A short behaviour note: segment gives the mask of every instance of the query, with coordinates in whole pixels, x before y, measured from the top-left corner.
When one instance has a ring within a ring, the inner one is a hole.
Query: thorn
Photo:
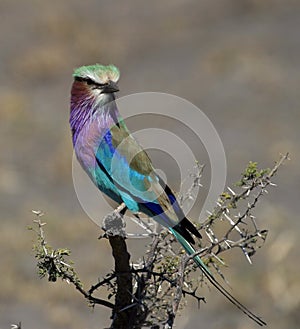
[[[39,217],[43,216],[45,214],[40,210],[31,210],[33,214],[37,215]]]
[[[214,242],[214,240],[211,236],[206,230],[205,232],[211,242]]]
[[[218,260],[221,264],[225,266],[227,264],[222,260],[218,257],[218,256],[213,253],[211,253],[212,256]]]
[[[276,187],[277,187],[277,184],[270,182],[269,181],[269,185]]]
[[[231,244],[230,246],[229,240],[226,240],[224,241],[227,246],[231,249]]]
[[[241,247],[242,250],[246,258],[251,265],[252,265],[252,262],[247,252],[244,247]]]
[[[234,225],[234,221],[229,217],[230,216],[225,213],[224,215],[230,223],[232,225]]]
[[[230,192],[231,192],[234,197],[236,194],[228,185],[227,188]]]
[[[246,257],[249,263],[252,265],[252,263],[251,259],[247,253],[246,256]]]
[[[21,322],[18,323],[20,324],[11,324],[11,329],[21,329]]]
[[[33,220],[33,222],[38,224],[40,228],[41,227],[45,225],[47,224],[45,223],[43,223],[39,220]]]

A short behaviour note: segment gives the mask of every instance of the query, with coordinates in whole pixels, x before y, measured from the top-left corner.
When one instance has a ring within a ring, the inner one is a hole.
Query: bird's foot
[[[123,202],[113,211],[123,215],[126,211],[127,209],[127,207],[125,203]]]
[[[125,226],[126,226],[125,222],[123,218],[123,213],[125,209],[126,212],[126,207],[125,203],[120,204],[115,210],[105,216],[103,220],[102,228],[105,232],[104,234],[99,237],[99,239],[103,238],[107,238],[109,236],[119,236],[126,237]]]

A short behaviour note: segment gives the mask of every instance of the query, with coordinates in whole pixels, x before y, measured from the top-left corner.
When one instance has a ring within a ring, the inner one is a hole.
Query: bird
[[[242,304],[217,281],[211,272],[196,253],[194,246],[195,238],[202,239],[201,234],[188,218],[184,214],[174,193],[171,189],[156,172],[149,156],[128,129],[117,107],[115,93],[119,91],[118,83],[120,76],[120,70],[112,64],[108,65],[95,64],[82,66],[75,69],[73,73],[74,80],[71,88],[70,115],[69,121],[72,135],[73,147],[77,158],[82,167],[98,189],[120,205],[125,204],[125,210],[129,210],[133,213],[143,213],[150,217],[169,230],[186,252],[194,261],[211,284],[231,302],[260,326],[267,324]]]

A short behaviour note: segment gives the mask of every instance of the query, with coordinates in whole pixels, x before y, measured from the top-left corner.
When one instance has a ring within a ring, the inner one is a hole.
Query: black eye
[[[75,77],[75,80],[81,82],[85,82],[89,85],[94,84],[93,80],[89,78],[81,77]]]
[[[101,89],[109,85],[109,83],[103,83],[103,84],[95,82],[95,81],[90,78],[86,77],[75,77],[76,82],[77,81],[84,82],[88,83],[86,84],[92,86],[95,88],[101,88]]]
[[[86,79],[85,80],[88,85],[92,85],[96,83],[92,80],[93,79],[88,78]]]

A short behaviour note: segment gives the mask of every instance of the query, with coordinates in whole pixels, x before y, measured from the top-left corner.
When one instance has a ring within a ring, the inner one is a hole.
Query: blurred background
[[[110,250],[106,242],[97,240],[100,230],[82,210],[75,194],[72,179],[72,147],[68,123],[70,90],[73,69],[81,65],[99,63],[113,63],[121,69],[120,96],[139,92],[152,91],[170,93],[186,99],[198,106],[212,121],[221,137],[226,151],[228,169],[227,184],[235,183],[250,159],[258,162],[261,167],[271,167],[281,154],[289,151],[291,159],[280,171],[275,180],[279,185],[263,198],[256,211],[260,226],[270,230],[266,244],[254,257],[252,267],[239,252],[226,258],[230,267],[225,273],[233,288],[233,294],[255,312],[261,315],[271,328],[298,328],[300,320],[300,291],[298,250],[299,246],[299,201],[300,77],[300,2],[291,0],[237,0],[219,1],[179,0],[164,2],[73,0],[74,1],[0,0],[0,144],[1,150],[0,173],[0,205],[1,209],[0,250],[0,329],[10,328],[10,324],[22,321],[22,328],[64,329],[103,328],[109,325],[109,311],[99,307],[92,311],[76,291],[64,283],[51,284],[38,278],[31,249],[33,236],[26,228],[32,221],[31,209],[42,209],[46,214],[48,242],[54,246],[70,248],[80,276],[88,286],[111,269]],[[208,302],[198,310],[194,302],[188,299],[188,306],[177,319],[177,328],[240,329],[257,327],[213,289],[205,294]],[[146,241],[128,241],[134,260],[137,248],[143,250]]]

